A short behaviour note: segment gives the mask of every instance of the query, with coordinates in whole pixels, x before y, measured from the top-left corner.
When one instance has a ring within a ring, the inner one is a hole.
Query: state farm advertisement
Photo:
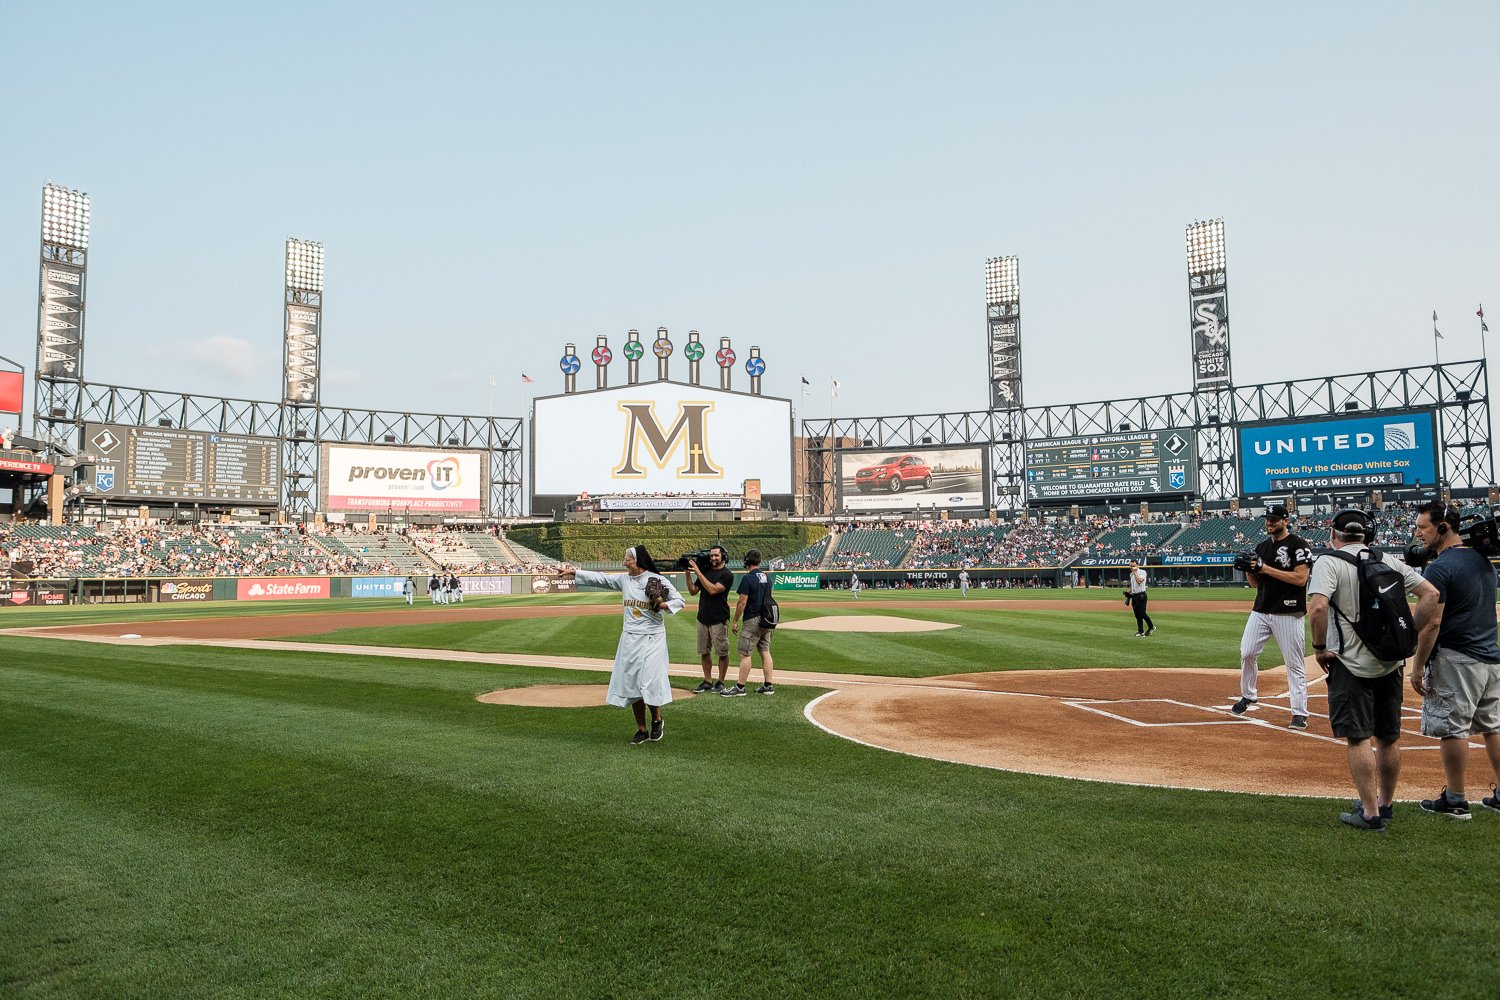
[[[253,601],[328,598],[331,593],[330,578],[242,578],[237,581],[237,599]]]
[[[323,450],[321,470],[325,509],[332,511],[369,511],[484,512],[487,493],[486,458],[483,452],[328,445]]]

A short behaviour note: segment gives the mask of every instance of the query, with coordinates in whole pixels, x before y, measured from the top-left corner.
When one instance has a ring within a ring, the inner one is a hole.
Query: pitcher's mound
[[[832,632],[897,633],[902,632],[927,632],[960,628],[957,624],[911,619],[893,616],[870,615],[866,616],[828,616],[798,621],[784,622],[778,626],[778,630],[798,630]]]
[[[559,685],[538,685],[509,688],[488,692],[477,696],[477,701],[487,704],[533,707],[557,707],[562,708],[605,707],[608,685],[563,684]],[[692,691],[673,689],[672,696],[674,701],[680,701],[694,696]]]

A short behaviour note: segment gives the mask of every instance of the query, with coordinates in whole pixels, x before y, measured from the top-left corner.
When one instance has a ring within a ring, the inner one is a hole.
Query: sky
[[[262,400],[280,396],[284,240],[291,235],[325,244],[323,402],[342,407],[524,416],[534,396],[560,393],[562,345],[608,336],[617,356],[627,330],[667,327],[678,346],[672,376],[684,380],[687,330],[763,352],[766,388],[811,418],[984,410],[988,402],[983,270],[986,257],[1019,256],[1025,402],[1045,406],[1191,389],[1184,227],[1198,218],[1226,220],[1232,364],[1238,384],[1432,363],[1436,310],[1444,361],[1480,357],[1479,303],[1500,320],[1500,198],[1496,197],[1499,3],[1486,2],[1034,3],[462,3],[52,4],[10,0],[0,17],[0,354],[34,366],[40,190],[48,180],[89,193],[93,205],[84,377],[93,382]]]

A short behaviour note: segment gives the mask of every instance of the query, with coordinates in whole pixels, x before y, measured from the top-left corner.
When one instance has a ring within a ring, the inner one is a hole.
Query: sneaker
[[[1134,637],[1139,638],[1145,637],[1146,633],[1140,632],[1134,633]]]
[[[713,690],[713,684],[709,681],[705,680],[699,684],[693,689],[693,693],[698,694],[704,693]]]
[[[1339,817],[1341,823],[1362,831],[1369,832],[1383,833],[1388,830],[1385,822],[1381,817],[1368,818],[1360,809],[1352,812],[1341,813]]]
[[[1149,636],[1154,635],[1156,630],[1154,626],[1152,626],[1147,630],[1146,635]]]
[[[1379,807],[1379,818],[1383,821],[1390,821],[1392,818],[1392,805],[1388,804]],[[1362,813],[1362,802],[1358,799],[1354,799],[1350,804],[1349,809],[1351,812]]]
[[[1295,730],[1306,730],[1308,727],[1308,717],[1301,715],[1293,715],[1288,727]]]
[[[774,695],[775,691],[774,684],[766,683],[757,687],[756,692],[757,694],[766,695]]]
[[[719,693],[723,697],[741,697],[746,695],[746,690],[742,685],[736,684],[725,688]]]
[[[712,687],[712,692],[721,694],[724,692],[725,688],[723,681],[716,681]]]
[[[649,737],[650,741],[655,742],[659,742],[663,738],[664,730],[664,720],[659,719],[652,721]]]
[[[1468,802],[1464,800],[1456,800],[1450,797],[1446,788],[1434,799],[1420,801],[1421,810],[1457,820],[1471,820],[1471,813]]]
[[[637,746],[648,741],[650,737],[647,732],[638,730],[633,735],[629,741],[630,745]]]
[[[1480,800],[1480,805],[1485,808],[1493,811],[1500,812],[1500,788],[1496,788],[1492,790],[1492,795],[1484,797]]]
[[[1254,700],[1241,697],[1230,709],[1231,714],[1238,716],[1242,716],[1255,704]]]

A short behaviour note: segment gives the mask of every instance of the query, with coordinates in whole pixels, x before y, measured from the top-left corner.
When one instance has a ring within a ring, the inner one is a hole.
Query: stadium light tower
[[[314,485],[317,481],[321,358],[321,312],[324,277],[324,249],[320,243],[288,237],[285,246],[283,415],[284,462],[283,509],[305,516],[315,510]]]
[[[39,295],[33,421],[39,433],[45,427],[49,437],[57,424],[74,422],[82,378],[84,323],[91,204],[88,194],[48,182],[43,188],[39,262]]]
[[[993,499],[996,507],[1021,506],[1024,502],[1024,446],[1025,426],[1023,397],[1020,318],[1019,259],[1015,256],[989,258],[985,265],[986,317],[989,347],[990,410],[1004,413],[1002,440],[991,443],[991,464]]]
[[[1217,389],[1232,385],[1227,307],[1227,261],[1223,219],[1190,223],[1185,231],[1188,268],[1191,330],[1195,389]]]

